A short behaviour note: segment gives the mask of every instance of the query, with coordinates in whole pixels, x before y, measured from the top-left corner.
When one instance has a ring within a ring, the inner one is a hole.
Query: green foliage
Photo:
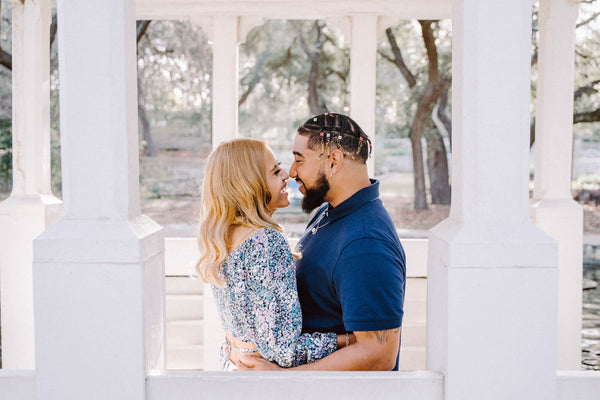
[[[12,123],[11,119],[2,119],[0,122],[0,192],[6,193],[10,191],[12,186],[12,136],[11,131],[12,127]]]
[[[303,49],[295,24],[298,24],[309,51],[314,52],[317,46],[318,25],[322,27],[323,48],[319,55],[319,74],[317,81],[319,95],[331,112],[347,112],[349,103],[348,80],[350,62],[348,45],[343,43],[342,36],[338,30],[328,26],[322,21],[297,21],[271,20],[255,28],[248,34],[247,39],[240,47],[240,99],[248,98],[240,105],[239,124],[241,134],[245,136],[258,137],[268,140],[271,146],[288,152],[297,127],[311,114],[307,104],[310,63],[309,57]]]

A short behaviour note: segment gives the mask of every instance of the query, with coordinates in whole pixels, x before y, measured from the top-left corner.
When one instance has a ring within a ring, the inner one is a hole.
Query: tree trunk
[[[447,104],[449,87],[446,87],[442,92],[439,103],[437,113],[437,117],[442,123],[448,135],[449,141],[450,151],[452,148],[452,124],[451,119],[445,112]]]
[[[300,24],[296,21],[292,21],[292,23],[296,29],[299,41],[302,48],[309,58],[310,64],[310,70],[308,80],[308,97],[307,102],[312,115],[323,114],[328,112],[328,110],[318,93],[319,65],[319,57],[322,51],[324,38],[322,32],[322,26],[316,21],[313,23],[317,33],[317,40],[314,52],[309,49],[301,29]]]
[[[137,82],[138,84],[138,115],[142,128],[142,135],[144,142],[144,155],[148,157],[155,157],[157,153],[151,134],[150,125],[146,114],[142,89],[141,80],[138,74]]]
[[[414,210],[424,210],[428,208],[427,204],[425,182],[425,177],[423,157],[423,151],[421,143],[421,133],[411,127],[411,133],[408,135],[411,141],[413,164],[414,188]]]
[[[445,205],[450,205],[451,191],[449,183],[448,164],[446,149],[442,136],[437,128],[431,119],[427,119],[423,132],[427,143],[427,162],[431,199],[432,204]]]

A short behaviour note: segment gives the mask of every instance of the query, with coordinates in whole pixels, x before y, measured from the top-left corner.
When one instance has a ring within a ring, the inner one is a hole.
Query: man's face
[[[302,208],[305,212],[309,212],[319,206],[325,201],[330,188],[329,183],[324,172],[325,157],[319,152],[312,150],[308,147],[308,137],[297,134],[293,146],[294,161],[289,172],[289,176],[294,179],[299,185],[299,191],[305,195],[302,201]]]

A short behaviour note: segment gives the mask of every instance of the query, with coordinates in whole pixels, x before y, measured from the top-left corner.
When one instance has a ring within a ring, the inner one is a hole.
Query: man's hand
[[[285,369],[275,363],[267,361],[265,359],[249,355],[245,355],[240,358],[240,361],[236,365],[239,371],[280,371]]]

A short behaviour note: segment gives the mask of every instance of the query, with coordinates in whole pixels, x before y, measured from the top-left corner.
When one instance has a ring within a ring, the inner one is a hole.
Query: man
[[[289,172],[290,177],[296,180],[303,195],[302,207],[307,213],[319,207],[298,245],[303,257],[297,260],[297,283],[303,318],[303,332],[318,332],[353,333],[357,343],[345,347],[314,363],[292,368],[298,370],[397,370],[405,288],[405,256],[392,222],[379,197],[379,182],[369,179],[366,163],[371,151],[371,143],[368,137],[351,118],[338,114],[326,114],[311,118],[300,127],[293,146],[294,162]],[[241,370],[269,370],[280,369],[277,365],[255,357],[245,356],[237,367]]]

